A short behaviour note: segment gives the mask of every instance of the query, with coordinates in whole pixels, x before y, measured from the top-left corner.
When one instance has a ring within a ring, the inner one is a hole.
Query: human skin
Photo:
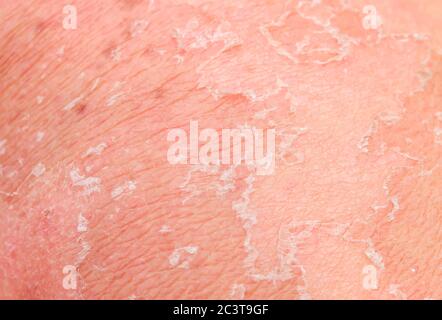
[[[440,165],[442,143],[442,3],[437,0],[348,1],[324,0],[319,4],[309,1],[137,1],[12,1],[0,0],[0,299],[440,299],[442,295],[441,245],[442,235],[442,169]],[[202,128],[224,129],[246,126],[276,130],[276,160],[274,173],[259,176],[254,168],[243,165],[208,166],[185,164],[172,165],[167,158],[167,133],[174,128],[188,129],[192,119]],[[364,28],[364,5],[374,5],[383,23],[375,28]],[[77,8],[78,27],[73,30],[63,28],[67,3]],[[75,267],[76,288],[65,287],[66,265]],[[377,285],[366,285],[369,276]]]

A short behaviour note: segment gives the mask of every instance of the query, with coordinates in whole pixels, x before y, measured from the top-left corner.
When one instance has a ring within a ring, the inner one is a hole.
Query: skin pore
[[[119,0],[111,1],[0,1],[0,247],[0,298],[78,299],[441,299],[442,177],[442,5],[439,0],[212,1],[208,0],[166,1]],[[197,121],[200,131],[249,128],[275,131],[275,165],[271,174],[259,174],[255,165],[238,164],[170,163],[168,133],[175,128],[190,135],[192,121]]]

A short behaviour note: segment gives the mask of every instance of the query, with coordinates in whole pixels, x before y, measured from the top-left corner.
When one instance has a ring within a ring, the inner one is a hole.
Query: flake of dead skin
[[[88,220],[84,217],[82,213],[80,213],[78,218],[77,231],[78,232],[80,233],[85,232],[88,230]]]
[[[156,49],[155,52],[156,52],[162,56],[167,53],[167,50],[163,49]]]
[[[83,236],[80,236],[80,238],[78,240],[81,246],[81,250],[78,255],[77,258],[76,262],[76,266],[79,266],[86,258],[88,256],[91,249],[91,247],[89,243],[85,240]]]
[[[163,225],[159,231],[161,233],[168,233],[172,232],[172,228],[171,230],[170,226],[166,225]]]
[[[44,102],[44,97],[42,96],[37,96],[36,99],[36,101],[38,105],[42,104],[43,100]]]
[[[112,60],[116,62],[118,62],[120,61],[122,56],[121,47],[116,47],[116,48],[112,50],[110,55]]]
[[[314,12],[302,9],[309,5],[314,8],[319,3],[302,1],[298,3],[298,8],[295,9],[297,13],[290,11],[286,12],[279,17],[276,22],[264,25],[259,28],[261,32],[271,47],[281,56],[287,58],[294,63],[305,62],[322,65],[343,60],[348,56],[353,45],[358,43],[357,39],[354,39],[349,36],[339,32],[339,29],[332,26],[330,20],[334,15],[331,10],[326,17],[317,16]],[[300,24],[302,19],[309,27],[310,31],[301,38],[294,40],[281,29],[286,28],[291,23],[290,19],[295,19],[295,23]],[[327,36],[327,42],[333,42],[333,46],[323,46],[324,36]],[[294,46],[288,44],[294,41],[296,42]],[[280,39],[281,35],[284,38]]]
[[[120,97],[124,96],[124,93],[120,92],[120,93],[115,94],[108,98],[106,105],[107,107],[111,107],[112,106],[117,102]]]
[[[298,293],[308,298],[307,285],[304,267],[299,262],[297,255],[299,245],[312,236],[312,232],[318,227],[320,221],[311,221],[297,222],[293,220],[292,222],[283,225],[279,228],[277,249],[278,255],[279,265],[265,274],[261,273],[258,273],[253,262],[251,270],[249,270],[250,276],[257,281],[286,281],[295,277],[293,266],[296,266],[297,271],[299,271],[298,277],[304,284],[297,286]],[[254,253],[256,259],[259,254],[255,248]]]
[[[304,154],[298,150],[291,150],[295,142],[299,137],[307,132],[309,128],[303,127],[298,128],[294,128],[289,131],[287,130],[281,130],[278,134],[281,140],[278,147],[278,158],[286,163],[291,164],[298,164],[304,162]]]
[[[99,77],[95,79],[90,90],[90,91],[94,91],[97,87],[101,79],[101,77],[100,79]]]
[[[190,262],[193,260],[194,256],[198,251],[198,247],[196,246],[185,246],[187,247],[183,247],[175,249],[170,255],[168,259],[169,259],[169,264],[173,267],[179,268],[188,269],[190,265]]]
[[[270,112],[277,110],[277,107],[271,107],[269,108],[264,108],[264,109],[259,111],[254,114],[253,118],[257,120],[264,120]]]
[[[88,150],[84,153],[82,157],[84,158],[89,156],[92,155],[99,155],[108,147],[106,143],[103,142],[103,143],[98,144],[97,146],[88,148]]]
[[[200,22],[195,18],[190,19],[184,28],[175,28],[174,38],[176,39],[179,49],[185,50],[202,49],[207,49],[209,45],[218,42],[224,43],[224,48],[220,51],[224,51],[228,49],[241,44],[242,40],[236,33],[232,32],[230,23],[226,21],[221,22],[215,29],[201,30]]]
[[[184,61],[184,57],[181,55],[178,54],[173,57],[177,60],[177,64],[182,64]]]
[[[240,199],[236,200],[232,202],[232,208],[238,217],[242,220],[243,224],[243,228],[246,234],[244,240],[243,245],[246,252],[246,256],[244,259],[244,265],[249,275],[253,276],[257,281],[260,276],[257,271],[255,265],[256,259],[258,258],[258,254],[257,249],[253,246],[252,241],[252,231],[253,227],[257,222],[257,217],[256,213],[252,211],[249,207],[250,201],[250,196],[254,191],[253,184],[254,186],[255,176],[251,173],[245,180],[246,184],[246,188],[242,193]]]
[[[41,142],[43,139],[45,135],[45,133],[40,131],[36,133],[36,142]]]
[[[95,192],[100,192],[101,188],[100,183],[101,183],[101,179],[97,177],[89,177],[81,176],[78,169],[74,168],[70,173],[70,176],[74,186],[82,187],[83,189],[83,195],[90,195]]]
[[[391,126],[397,123],[401,120],[402,116],[394,113],[382,113],[379,117],[379,118],[385,125],[390,126]]]
[[[442,128],[441,128],[438,127],[434,129],[435,141],[436,144],[442,145]]]
[[[388,221],[392,221],[395,219],[396,215],[400,208],[399,201],[396,195],[391,198],[391,202],[393,206],[393,207],[390,213],[388,213],[387,217]]]
[[[7,143],[6,139],[2,139],[1,141],[0,139],[0,155],[4,155],[6,152],[6,143]]]
[[[231,288],[230,297],[234,299],[238,299],[240,300],[244,299],[246,288],[244,284],[240,284],[234,283]]]
[[[149,21],[145,20],[135,20],[132,24],[130,30],[131,37],[134,38],[140,35],[146,30],[149,25]]]
[[[380,253],[376,251],[371,240],[368,240],[368,247],[365,251],[365,255],[372,261],[374,265],[382,270],[386,269],[385,268],[382,255]]]
[[[211,175],[218,173],[219,169],[219,166],[213,165],[205,165],[199,164],[197,165],[192,165],[191,169],[188,171],[185,180],[179,187],[184,191],[191,194],[187,196],[182,200],[182,204],[184,204],[188,201],[194,197],[199,195],[202,194],[202,190],[197,188],[195,185],[191,185],[190,182],[192,178],[192,174],[195,172],[202,172]]]
[[[39,163],[33,167],[31,174],[35,176],[35,177],[39,177],[45,173],[46,169],[44,165],[45,164]]]
[[[296,288],[297,291],[299,295],[299,299],[302,300],[312,300],[312,298],[310,294],[307,290],[307,287],[305,286],[298,285]]]
[[[388,292],[396,298],[399,299],[403,300],[407,300],[407,297],[405,293],[400,290],[400,285],[396,284],[391,284],[388,289]]]
[[[118,198],[124,194],[126,193],[130,193],[136,189],[136,182],[134,181],[128,181],[118,186],[113,189],[111,193],[111,197],[114,199]]]
[[[80,102],[84,97],[85,96],[81,95],[80,96],[76,98],[70,102],[66,105],[65,105],[63,109],[66,110],[70,110],[79,104]]]
[[[376,120],[370,127],[364,137],[358,142],[357,147],[362,151],[360,152],[368,153],[369,149],[368,149],[370,142],[370,140],[374,134],[378,131],[378,123]]]

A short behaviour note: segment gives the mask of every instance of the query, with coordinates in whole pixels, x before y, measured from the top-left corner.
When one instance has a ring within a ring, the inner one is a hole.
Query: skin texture
[[[74,31],[63,29],[63,1],[0,1],[0,64],[0,299],[431,299],[442,298],[441,242],[442,238],[442,169],[440,160],[442,144],[442,6],[439,0],[303,1],[85,1],[71,1],[77,10],[78,26]],[[198,120],[200,128],[235,128],[246,126],[277,129],[275,173],[261,177],[250,166],[171,164],[167,161],[167,132],[175,127],[189,131],[189,121]],[[384,24],[372,29],[364,29],[364,5],[374,5]],[[66,265],[76,268],[76,289],[63,287]],[[365,286],[367,270],[376,274],[376,288]]]

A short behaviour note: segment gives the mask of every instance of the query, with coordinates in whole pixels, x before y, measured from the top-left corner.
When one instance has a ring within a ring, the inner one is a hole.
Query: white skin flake
[[[77,257],[76,264],[77,266],[81,264],[85,259],[89,253],[91,248],[90,244],[85,240],[84,240],[82,236],[80,236],[80,239],[79,239],[81,247],[81,251],[79,253]]]
[[[116,187],[112,190],[111,195],[112,198],[115,199],[119,197],[125,193],[129,193],[135,190],[136,188],[136,182],[132,181],[128,181],[123,184]]]
[[[193,261],[193,257],[198,251],[198,247],[196,246],[188,246],[184,247],[175,249],[169,257],[169,261],[170,265],[174,267],[188,269],[190,263],[192,259]]]
[[[96,177],[87,177],[81,176],[78,169],[74,168],[70,173],[70,176],[74,186],[84,187],[83,188],[83,195],[90,195],[95,192],[100,192],[101,188],[100,186],[101,180],[100,178]]]
[[[389,287],[388,292],[392,295],[397,299],[404,300],[408,299],[407,298],[406,294],[400,290],[400,285],[396,284],[391,284]]]
[[[376,251],[371,243],[372,242],[369,242],[369,246],[366,250],[365,253],[368,258],[379,268],[383,270],[385,268],[383,260],[383,257]]]
[[[100,78],[96,78],[93,83],[91,89],[91,91],[94,91],[97,87],[101,79]]]
[[[236,299],[244,299],[245,291],[246,293],[246,288],[244,284],[238,284],[236,283],[232,286],[230,294],[231,298]]]
[[[76,106],[83,98],[83,95],[82,95],[78,97],[73,100],[66,105],[65,105],[63,109],[66,110],[70,110]]]
[[[398,212],[400,208],[400,207],[398,198],[395,196],[391,198],[391,202],[393,206],[393,207],[392,211],[389,213],[387,217],[389,221],[393,221],[395,219],[397,211]]]
[[[111,59],[116,62],[120,61],[122,56],[121,48],[119,47],[116,48],[111,51]]]
[[[132,23],[132,24],[130,32],[132,38],[136,37],[144,32],[147,27],[149,24],[150,23],[146,20],[137,20]]]
[[[165,225],[163,225],[160,230],[159,232],[162,233],[169,233],[173,230],[169,227],[171,226]]]
[[[45,166],[41,163],[39,163],[33,167],[31,174],[35,176],[38,177],[42,176],[46,170]]]
[[[83,158],[88,156],[91,155],[99,155],[103,152],[106,147],[107,149],[107,144],[103,142],[94,147],[91,147],[84,153]]]
[[[37,96],[36,99],[37,104],[41,104],[44,100],[44,97],[42,96]]]
[[[108,98],[106,105],[107,106],[109,107],[114,105],[120,97],[124,95],[125,94],[121,92],[116,94],[115,94]]]
[[[88,220],[84,217],[82,213],[81,212],[78,219],[77,232],[81,233],[84,232],[86,232],[88,229]]]
[[[45,135],[45,133],[40,131],[41,132],[37,132],[36,135],[36,142],[41,142],[43,139]]]

